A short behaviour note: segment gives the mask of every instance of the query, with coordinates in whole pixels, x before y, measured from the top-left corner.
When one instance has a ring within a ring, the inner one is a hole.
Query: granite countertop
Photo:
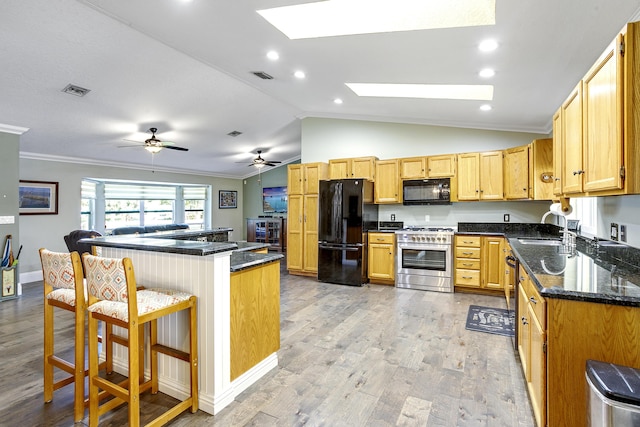
[[[204,242],[189,240],[169,239],[171,238],[156,236],[154,232],[153,234],[135,235],[127,235],[107,236],[80,240],[80,242],[87,243],[98,246],[151,251],[201,256],[205,256],[226,251],[232,251],[238,248],[237,244],[233,242]]]
[[[285,257],[279,253],[257,253],[249,251],[235,251],[231,253],[230,265],[230,269],[232,273],[262,264],[280,260]]]
[[[598,249],[591,245],[592,239],[578,236],[575,251],[563,246],[534,245],[521,243],[518,238],[544,238],[559,239],[561,227],[550,224],[485,223],[458,223],[458,233],[502,235],[508,238],[513,252],[538,289],[542,296],[549,298],[565,299],[631,306],[640,306],[640,262],[640,250],[626,245],[604,240],[599,242]]]
[[[159,232],[141,234],[138,236],[170,239],[186,239],[190,237],[195,237],[213,234],[223,233],[227,233],[233,231],[233,228],[223,227],[207,229],[181,229],[177,230],[157,231]]]
[[[271,245],[267,243],[253,242],[240,241],[238,242],[232,242],[234,243],[239,247],[233,251],[235,252],[250,251],[267,248],[271,247]]]

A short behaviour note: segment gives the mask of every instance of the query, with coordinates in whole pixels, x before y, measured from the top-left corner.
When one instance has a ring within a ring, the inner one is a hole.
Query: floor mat
[[[465,328],[469,330],[489,333],[507,336],[514,336],[514,324],[515,320],[513,312],[509,313],[506,309],[487,307],[482,306],[470,305]]]

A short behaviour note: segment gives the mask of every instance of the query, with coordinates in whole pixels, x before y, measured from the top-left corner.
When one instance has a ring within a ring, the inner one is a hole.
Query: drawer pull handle
[[[474,253],[472,252],[463,252],[463,255],[471,255]]]
[[[537,304],[537,299],[536,301],[535,297],[531,296],[529,300],[534,304]]]
[[[471,241],[463,241],[463,243],[467,244],[471,244],[475,242]]]
[[[461,265],[468,266],[473,266],[473,264],[471,263],[464,263]]]
[[[521,321],[523,325],[527,325],[528,323],[526,319],[527,318],[523,316],[521,319]]]
[[[462,276],[463,279],[469,280],[473,278],[474,277],[468,276]]]

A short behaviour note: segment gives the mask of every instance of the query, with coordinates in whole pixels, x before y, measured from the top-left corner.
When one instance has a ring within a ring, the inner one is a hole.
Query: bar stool
[[[56,253],[41,247],[39,251],[42,265],[44,290],[44,403],[52,402],[54,391],[74,382],[74,422],[81,421],[84,415],[84,381],[85,371],[84,367],[85,353],[85,317],[86,303],[84,291],[82,266],[79,254],[75,252],[69,253]],[[75,319],[75,327],[74,341],[75,355],[73,363],[54,354],[54,306],[74,313]],[[69,376],[54,382],[54,367],[67,372]]]
[[[128,258],[117,259],[101,257],[85,254],[82,258],[87,279],[89,323],[89,426],[98,426],[99,416],[115,408],[124,403],[128,404],[128,424],[132,427],[140,426],[140,408],[139,395],[150,389],[153,395],[158,392],[158,352],[190,363],[190,396],[177,404],[152,421],[149,425],[164,425],[189,408],[194,414],[198,408],[197,323],[196,297],[187,293],[165,289],[137,289],[132,261]],[[98,371],[98,349],[97,330],[98,320],[126,329],[128,333],[128,389],[99,376]],[[189,352],[168,347],[157,342],[157,319],[187,309],[189,318]],[[144,326],[149,322],[150,378],[145,381],[144,374]],[[99,406],[98,392],[103,389],[115,397]]]

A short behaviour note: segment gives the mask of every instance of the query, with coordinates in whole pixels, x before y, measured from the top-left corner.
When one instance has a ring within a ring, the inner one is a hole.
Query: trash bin
[[[589,387],[589,426],[594,427],[605,427],[640,426],[640,370],[629,367],[591,360],[587,360],[586,367],[586,376]]]

